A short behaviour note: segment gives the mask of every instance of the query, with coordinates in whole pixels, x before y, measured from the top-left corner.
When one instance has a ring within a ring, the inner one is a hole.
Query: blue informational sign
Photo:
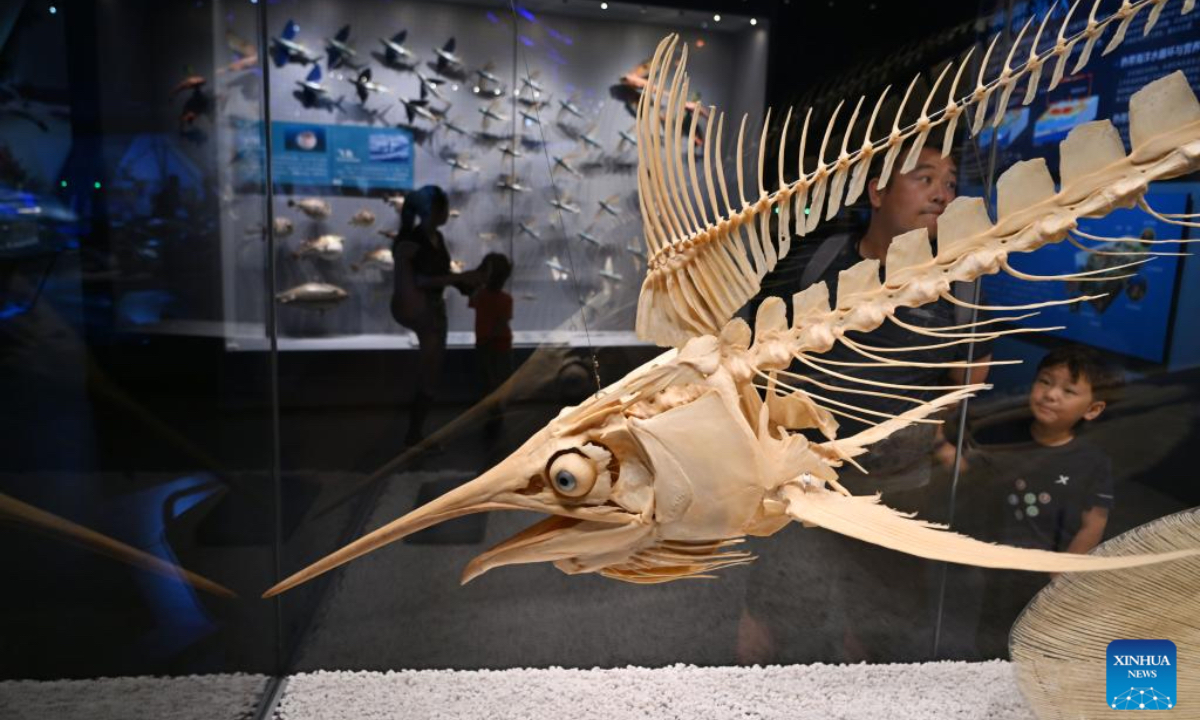
[[[1105,295],[1097,299],[1042,309],[1038,315],[1015,324],[1032,327],[1065,326],[1052,334],[1088,345],[1155,362],[1165,362],[1171,309],[1175,294],[1178,256],[1159,256],[1143,265],[1111,272],[1126,278],[1096,282],[1062,281],[1037,282],[1015,278],[1003,272],[985,277],[983,287],[988,305],[1023,305],[1086,295]],[[1017,271],[1040,276],[1085,272],[1141,260],[1143,256],[1103,255],[1099,252],[1187,251],[1187,245],[1150,245],[1142,241],[1180,238],[1181,228],[1157,220],[1138,209],[1117,210],[1101,220],[1080,219],[1079,229],[1091,235],[1121,240],[1117,242],[1098,242],[1079,237],[1076,242],[1096,252],[1089,252],[1067,240],[1044,247],[1033,253],[1012,255],[1009,262]],[[1187,193],[1162,191],[1147,193],[1146,202],[1161,213],[1186,213]]]
[[[414,146],[411,132],[406,129],[293,123],[272,123],[272,141],[274,170],[273,179],[276,183],[316,187],[403,190],[412,188],[414,172]]]
[[[1039,83],[1039,91],[1028,106],[1022,104],[1027,83],[1019,82],[996,129],[992,128],[996,112],[994,99],[988,111],[987,122],[978,139],[980,153],[965,152],[959,180],[971,185],[980,185],[994,141],[997,149],[996,167],[1004,168],[1023,158],[1044,157],[1053,171],[1059,166],[1058,145],[1074,127],[1093,120],[1110,120],[1120,133],[1128,149],[1129,102],[1132,95],[1148,83],[1177,71],[1184,73],[1192,87],[1200,86],[1200,13],[1181,14],[1178,6],[1163,11],[1149,35],[1142,33],[1151,12],[1141,11],[1127,30],[1123,43],[1108,55],[1102,52],[1115,31],[1111,25],[1095,46],[1086,66],[1077,74],[1070,73],[1082,51],[1083,42],[1076,44],[1063,78],[1053,90],[1048,88],[1056,60],[1047,61]],[[1051,0],[1031,0],[1012,5],[1012,14],[996,13],[990,20],[985,42],[1008,22],[1012,34],[1003,39],[990,58],[987,78],[999,75],[1009,54],[1006,44],[1031,17],[1035,20],[1012,56],[1014,66],[1028,55],[1042,17],[1054,11],[1037,48],[1042,54],[1051,46],[1070,4]],[[1092,4],[1082,3],[1074,11],[1067,35],[1085,30],[1090,13],[1083,10]],[[1099,13],[1100,18],[1116,10],[1116,2],[1106,2]]]
[[[372,190],[406,190],[414,187],[414,147],[412,133],[406,129],[276,122],[271,127],[273,182],[278,185],[289,185],[315,189],[354,189],[364,192]],[[249,124],[239,129],[235,140],[238,168],[238,184],[243,187],[262,184],[261,124]]]

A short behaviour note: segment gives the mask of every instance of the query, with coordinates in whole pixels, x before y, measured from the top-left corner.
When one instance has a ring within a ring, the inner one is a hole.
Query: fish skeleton
[[[840,485],[837,471],[890,435],[986,388],[979,383],[940,389],[942,394],[848,437],[839,437],[834,413],[821,395],[796,387],[809,378],[787,370],[794,362],[828,371],[819,356],[840,342],[887,366],[907,363],[874,355],[847,335],[872,331],[901,309],[951,297],[950,284],[1002,271],[1028,281],[1062,282],[1080,274],[1033,276],[1012,268],[1009,257],[1078,235],[1077,221],[1134,205],[1163,222],[1188,227],[1200,224],[1156,212],[1144,198],[1150,184],[1200,170],[1200,102],[1179,70],[1145,86],[1129,99],[1130,152],[1109,121],[1088,122],[1073,129],[1060,146],[1060,183],[1041,158],[1013,164],[995,183],[997,219],[991,220],[983,198],[959,196],[939,216],[936,253],[924,227],[893,238],[882,279],[878,259],[865,260],[842,273],[834,299],[822,282],[795,294],[790,325],[783,299],[769,296],[758,308],[754,329],[735,313],[761,290],[760,280],[791,250],[790,219],[801,238],[860,191],[871,155],[884,154],[880,185],[885,185],[905,144],[910,149],[898,172],[912,166],[931,128],[945,124],[951,137],[956,119],[973,108],[980,128],[990,94],[1000,91],[999,118],[1016,83],[1028,77],[1034,87],[1043,64],[1057,57],[1054,86],[1075,43],[1085,42],[1076,72],[1108,24],[1121,23],[1106,49],[1118,45],[1128,24],[1151,0],[1138,2],[1073,36],[1043,51],[1015,71],[1007,61],[996,81],[984,83],[985,56],[976,90],[957,100],[952,84],[947,110],[900,129],[901,102],[892,130],[875,141],[869,124],[861,150],[817,154],[816,169],[797,168],[794,181],[784,180],[782,151],[777,174],[767,172],[763,142],[750,186],[759,192],[747,201],[743,168],[744,122],[737,138],[736,205],[715,199],[712,156],[726,197],[720,147],[724,115],[704,135],[704,173],[710,193],[702,193],[693,152],[683,173],[678,128],[686,107],[686,46],[671,34],[656,48],[636,114],[640,138],[656,137],[639,161],[638,182],[648,260],[635,322],[639,337],[671,348],[579,404],[565,409],[512,454],[475,479],[350,543],[267,590],[269,597],[428,526],[468,514],[504,510],[535,511],[548,517],[468,562],[463,583],[497,567],[547,561],[566,574],[592,573],[641,585],[709,575],[754,559],[736,546],[747,536],[770,536],[795,521],[931,560],[1040,572],[1080,572],[1128,568],[1200,555],[1196,547],[1115,556],[1062,553],[985,543],[890,509],[876,496],[853,496]],[[948,336],[962,342],[996,337],[972,322]],[[1005,308],[1019,310],[1064,305],[1087,299],[1080,297]],[[689,146],[701,114],[690,113]],[[836,110],[823,135],[831,137]],[[777,175],[772,192],[762,184]],[[1152,21],[1164,2],[1153,2]]]

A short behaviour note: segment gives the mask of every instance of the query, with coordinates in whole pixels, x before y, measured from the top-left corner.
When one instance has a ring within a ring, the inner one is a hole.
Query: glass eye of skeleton
[[[566,497],[576,498],[586,495],[590,492],[596,481],[597,471],[593,462],[585,456],[577,452],[572,451],[559,455],[552,460],[548,469],[548,473],[552,486],[557,493]]]

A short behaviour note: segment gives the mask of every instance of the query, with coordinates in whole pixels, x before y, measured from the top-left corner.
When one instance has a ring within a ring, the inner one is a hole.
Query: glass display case
[[[850,713],[937,714],[901,701],[915,687],[967,717],[1029,713],[1007,662],[1012,624],[1052,575],[936,562],[797,521],[759,529],[738,546],[755,559],[678,582],[635,583],[531,561],[479,572],[491,547],[575,524],[497,501],[474,515],[447,510],[416,532],[266,599],[267,589],[427,503],[446,502],[580,404],[616,401],[639,428],[694,397],[651,400],[601,389],[674,358],[648,339],[638,313],[647,271],[683,261],[696,239],[656,258],[642,220],[679,196],[677,227],[686,228],[689,175],[697,206],[728,217],[757,206],[768,260],[735,314],[753,326],[814,283],[865,257],[901,175],[945,184],[921,210],[931,227],[956,196],[976,196],[997,220],[1005,170],[1038,158],[1060,179],[1060,144],[1077,126],[1109,118],[1128,149],[1132,93],[1175,70],[1200,89],[1200,21],[1176,1],[1140,3],[1120,45],[1098,40],[1085,68],[1044,69],[1039,90],[994,91],[985,119],[964,111],[946,152],[910,169],[899,152],[890,190],[878,187],[879,160],[857,181],[848,158],[906,128],[1050,47],[1093,26],[1046,1],[950,10],[927,32],[901,9],[732,2],[654,5],[595,1],[189,0],[14,2],[0,12],[0,378],[0,531],[7,582],[0,617],[0,704],[21,716],[85,716],[102,705],[120,714],[278,718],[568,713],[647,717],[758,712],[774,718],[822,686]],[[1197,504],[1186,453],[1195,441],[1200,339],[1190,312],[1200,301],[1200,264],[1165,240],[1191,238],[1200,186],[1191,175],[1151,184],[1144,198],[1157,216],[1134,207],[1080,220],[1075,232],[938,301],[934,344],[946,341],[936,382],[991,385],[866,456],[838,455],[837,477],[849,491],[987,542],[1074,553]],[[789,383],[820,381],[811,410],[847,437],[900,413],[861,396],[930,400],[891,376],[848,398],[892,340],[873,331],[837,350],[826,348],[754,378],[751,405]],[[828,218],[814,196],[782,213],[773,190],[820,166],[862,195]],[[737,438],[706,418],[674,461],[705,465],[737,458]],[[678,101],[677,131],[639,128],[637,111],[645,95]],[[1054,402],[1087,390],[1079,424],[1046,438]],[[662,137],[680,150],[660,189],[639,197]],[[718,316],[713,276],[694,271],[691,302]],[[596,458],[563,447],[516,494],[545,492],[559,456]],[[665,79],[649,75],[660,39],[678,33]],[[861,21],[860,47],[838,54],[850,20]],[[798,436],[814,446],[832,439],[818,423]],[[1088,296],[1029,316],[1021,307]],[[1123,11],[1123,3],[1101,1],[1092,20]],[[687,84],[671,74],[687,44]],[[951,678],[938,660],[970,661]],[[739,330],[720,335],[728,359]],[[617,483],[624,456],[604,465]],[[898,680],[879,668],[908,662]]]

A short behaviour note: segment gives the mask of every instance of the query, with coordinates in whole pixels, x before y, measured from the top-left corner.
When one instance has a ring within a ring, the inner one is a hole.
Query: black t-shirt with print
[[[1064,551],[1081,528],[1083,513],[1093,507],[1112,508],[1114,482],[1110,460],[1099,446],[1082,437],[1077,437],[1062,446],[1050,447],[1039,444],[1032,438],[1029,420],[1023,419],[987,428],[977,433],[966,456],[970,468],[962,479],[965,506],[960,506],[964,530],[981,539],[1024,547]]]
[[[888,319],[877,328],[867,333],[846,333],[851,342],[868,347],[868,352],[891,359],[927,363],[945,363],[966,359],[969,345],[965,343],[946,347],[902,352],[889,352],[894,348],[938,345],[947,341],[914,332]],[[946,368],[928,367],[856,367],[834,366],[835,372],[856,377],[902,385],[936,386],[949,384]],[[896,310],[895,316],[904,324],[933,329],[955,326],[955,306],[945,299],[938,300],[915,308],[901,307]],[[862,261],[856,242],[849,242],[832,260],[819,278],[827,284],[832,304],[836,301],[839,273]],[[836,399],[879,412],[898,414],[913,407],[913,403],[897,399],[867,395],[852,395],[837,393]],[[830,351],[817,356],[818,360],[861,363],[874,361],[842,343],[836,343]],[[856,389],[888,390],[853,384],[830,375],[820,377],[822,382]],[[895,393],[927,401],[940,393],[933,391],[904,391]],[[861,424],[840,418],[844,435],[865,429]],[[975,344],[974,358],[979,358],[992,352],[988,341]],[[813,374],[811,368],[805,367],[805,374]],[[877,352],[869,348],[883,348],[885,352]],[[883,418],[867,416],[875,422]]]

